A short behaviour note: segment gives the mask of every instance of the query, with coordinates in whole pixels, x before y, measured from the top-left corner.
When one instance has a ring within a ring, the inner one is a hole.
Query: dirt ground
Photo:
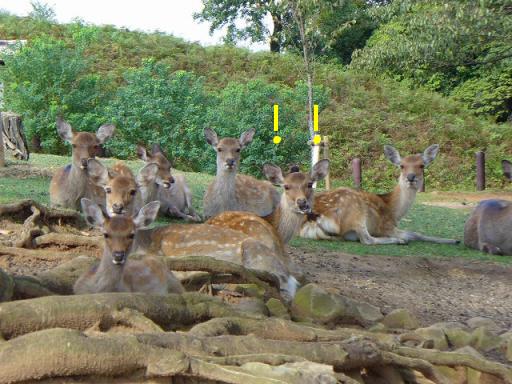
[[[482,261],[462,259],[406,257],[366,256],[353,255],[336,252],[323,252],[294,248],[289,249],[291,256],[305,271],[307,279],[355,299],[366,301],[381,308],[386,313],[398,308],[406,308],[418,318],[424,326],[438,322],[451,321],[464,322],[470,318],[480,316],[492,319],[505,330],[512,328],[512,266]]]

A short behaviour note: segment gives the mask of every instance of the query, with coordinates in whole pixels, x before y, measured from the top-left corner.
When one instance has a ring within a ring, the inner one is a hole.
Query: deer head
[[[158,186],[169,190],[175,181],[171,174],[171,163],[165,155],[158,144],[154,144],[150,153],[143,145],[137,145],[137,156],[147,164],[154,164],[158,167],[156,173],[152,179],[148,177],[153,175],[152,171],[148,169],[144,176],[147,182],[155,182]]]
[[[303,173],[294,168],[291,172],[284,176],[280,167],[270,164],[265,164],[263,170],[266,177],[269,181],[275,185],[283,186],[284,191],[281,200],[285,202],[286,206],[296,213],[303,214],[310,213],[313,205],[313,197],[314,193],[313,184],[321,180],[327,175],[329,164],[329,160],[324,159],[315,164],[310,173]]]
[[[82,209],[87,223],[92,226],[102,231],[105,240],[104,245],[104,255],[111,258],[113,264],[120,265],[124,264],[133,247],[136,231],[148,227],[155,219],[159,210],[160,203],[156,201],[149,203],[140,209],[140,211],[133,217],[121,215],[112,217],[106,216],[98,205],[86,198],[81,198]]]
[[[433,161],[437,155],[439,150],[439,144],[435,144],[430,146],[421,154],[410,155],[403,158],[402,159],[399,153],[394,147],[387,145],[384,148],[384,153],[386,157],[390,162],[399,167],[401,171],[399,180],[400,184],[408,188],[416,190],[423,182],[423,174],[424,168],[428,166]]]
[[[65,141],[72,145],[72,157],[73,165],[81,169],[87,169],[87,161],[92,158],[95,158],[100,148],[100,144],[102,144],[113,135],[115,129],[115,125],[102,125],[95,134],[87,132],[74,132],[71,125],[59,117],[57,120],[57,130],[60,137]]]
[[[204,132],[207,143],[213,147],[217,153],[217,172],[221,172],[223,171],[236,173],[239,167],[240,155],[241,150],[249,144],[253,139],[255,133],[255,129],[251,129],[241,134],[240,139],[232,138],[224,138],[219,140],[215,131],[207,127]]]

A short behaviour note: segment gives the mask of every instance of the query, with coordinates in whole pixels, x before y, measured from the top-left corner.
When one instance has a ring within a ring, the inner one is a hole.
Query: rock
[[[443,329],[443,330],[456,328],[468,331],[468,327],[463,324],[464,323],[456,322],[439,322],[432,325],[430,326],[436,328]]]
[[[371,332],[383,332],[387,331],[387,327],[383,324],[379,322],[380,323],[377,323],[368,329]]]
[[[491,319],[483,317],[475,317],[468,320],[467,323],[468,326],[473,329],[484,327],[488,328],[491,331],[498,333],[501,331],[501,328]]]
[[[0,302],[6,301],[10,301],[12,299],[14,288],[14,281],[12,277],[1,269],[0,270]]]
[[[306,285],[299,289],[292,303],[292,317],[297,320],[302,321],[311,321],[323,324],[333,325],[340,324],[358,324],[365,325],[375,323],[383,318],[380,309],[367,303],[357,301],[344,296],[328,292],[319,286],[311,283]]]
[[[382,321],[382,324],[389,328],[404,329],[410,330],[415,329],[419,327],[419,323],[417,319],[409,313],[409,311],[405,309],[396,309],[384,317]]]
[[[473,331],[472,336],[471,345],[477,349],[486,352],[490,351],[497,348],[502,344],[502,339],[493,332],[492,332],[485,326],[483,326],[478,328]]]
[[[248,298],[243,298],[236,304],[233,306],[238,310],[244,312],[248,314],[252,314],[258,316],[268,316],[268,311],[266,306],[262,300],[256,298],[252,298],[246,297]]]
[[[290,320],[290,316],[286,307],[280,300],[273,298],[271,298],[267,301],[266,306],[271,316],[277,317]]]
[[[233,284],[233,285],[232,289],[236,292],[243,294],[245,296],[254,297],[258,298],[263,299],[264,297],[265,292],[263,288],[258,286],[255,284]]]
[[[419,335],[423,337],[427,342],[429,341],[432,343],[426,343],[431,345],[433,349],[444,350],[448,350],[448,344],[444,330],[436,327],[430,326],[432,327],[420,328],[416,329],[414,332]]]

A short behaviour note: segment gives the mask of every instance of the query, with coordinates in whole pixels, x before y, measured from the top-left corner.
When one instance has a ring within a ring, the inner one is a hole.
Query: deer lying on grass
[[[437,243],[458,244],[457,240],[426,236],[415,232],[401,230],[397,228],[400,218],[404,217],[414,202],[419,187],[423,182],[423,169],[431,163],[438,154],[439,145],[432,145],[425,150],[423,154],[416,154],[401,158],[397,150],[391,146],[385,146],[385,156],[395,165],[401,169],[398,184],[391,193],[377,194],[345,188],[341,188],[331,191],[320,193],[315,196],[314,208],[315,218],[306,222],[301,229],[301,236],[306,238],[319,239],[330,239],[337,235],[347,240],[357,240],[365,244],[405,244],[409,241],[414,240],[428,241]]]
[[[124,164],[120,162],[116,163],[110,170],[96,159],[89,159],[87,163],[88,174],[91,181],[100,188],[98,194],[98,200],[103,195],[103,202],[98,204],[106,209],[109,216],[120,215],[118,214],[128,215],[132,215],[137,212],[142,207],[143,203],[141,193],[135,177],[132,171]],[[141,169],[139,173],[139,177],[146,177],[155,178],[158,168],[154,164],[148,165]]]
[[[252,212],[260,216],[266,216],[272,213],[279,203],[279,194],[269,182],[261,181],[249,176],[236,173],[239,167],[240,151],[251,142],[255,133],[254,129],[244,132],[239,139],[233,138],[224,138],[219,140],[214,130],[208,128],[204,130],[206,141],[217,151],[217,174],[205,193],[203,202],[204,210],[204,215],[207,219],[225,211],[245,211]]]
[[[512,238],[509,233],[512,228],[512,202],[500,199],[489,199],[480,202],[466,222],[464,229],[464,244],[469,247],[474,248],[493,255],[512,255]],[[512,182],[512,165],[508,160],[503,160],[502,165],[505,177]]]
[[[146,163],[146,166],[153,164],[157,166],[157,170],[156,174],[149,173],[139,174],[137,180],[140,187],[143,201],[148,202],[156,200],[160,201],[160,214],[197,222],[201,221],[201,217],[194,211],[192,204],[192,194],[187,184],[183,175],[171,176],[171,164],[161,149],[159,145],[155,144],[150,153],[141,144],[137,148],[138,157]]]
[[[143,206],[135,217],[120,215],[112,217],[105,216],[100,207],[90,200],[83,197],[81,202],[86,221],[92,226],[101,230],[104,235],[104,250],[101,262],[79,278],[74,285],[74,294],[81,294],[107,292],[138,292],[162,294],[173,293],[182,293],[184,290],[181,284],[165,265],[155,258],[147,257],[141,261],[135,260],[128,260],[129,255],[136,246],[136,235],[138,231],[152,223],[156,217],[159,209],[159,202],[153,202]]]
[[[80,201],[82,197],[94,198],[97,193],[97,188],[89,182],[87,172],[87,162],[90,158],[94,158],[99,150],[99,146],[113,135],[115,128],[113,125],[102,125],[95,134],[87,132],[74,132],[69,124],[60,118],[57,121],[57,130],[60,137],[67,142],[72,143],[72,163],[57,170],[52,178],[50,185],[50,197],[51,205],[74,209],[79,209]]]

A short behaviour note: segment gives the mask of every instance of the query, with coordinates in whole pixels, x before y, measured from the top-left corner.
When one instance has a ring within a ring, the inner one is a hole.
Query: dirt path
[[[363,300],[380,307],[385,313],[397,308],[405,308],[417,316],[423,325],[444,321],[465,321],[472,317],[481,316],[491,318],[506,330],[512,328],[512,266],[489,262],[462,259],[372,256],[357,256],[335,252],[290,248],[290,255],[304,270],[308,279],[323,286],[357,299]]]

